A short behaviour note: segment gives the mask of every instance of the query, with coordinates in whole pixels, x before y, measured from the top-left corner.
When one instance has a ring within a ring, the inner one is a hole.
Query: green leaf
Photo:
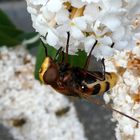
[[[77,54],[75,55],[69,55],[69,62],[72,66],[77,67],[83,68],[84,65],[86,61],[87,55],[85,51],[78,50]]]
[[[10,46],[14,46],[18,44],[20,44],[20,42],[18,40],[8,36],[0,32],[0,47],[4,45]]]
[[[34,37],[39,33],[36,32],[24,32],[18,36],[18,39],[22,41],[22,40],[26,40],[30,39]]]
[[[35,70],[34,74],[36,79],[39,79],[39,70],[45,58],[45,52],[43,47],[41,43],[40,44],[38,47],[38,52],[36,60]]]
[[[0,25],[3,25],[15,28],[15,26],[11,21],[7,15],[0,9]]]
[[[55,56],[57,51],[54,47],[47,45],[46,45],[48,53],[48,56],[51,56],[53,59]]]
[[[24,32],[20,30],[16,28],[16,27],[4,12],[0,9],[0,46],[4,45],[9,46],[14,46],[21,43],[21,42],[17,37],[23,33]]]
[[[22,31],[18,29],[7,26],[3,25],[0,25],[0,33],[4,34],[10,37],[15,38],[24,33],[22,32],[24,31]]]
[[[87,56],[86,52],[85,51],[81,51],[79,50],[77,54],[78,55],[69,55],[69,64],[70,62],[71,66],[80,67],[82,68],[84,66]],[[45,51],[43,46],[40,40],[40,45],[38,47],[38,51],[36,63],[35,70],[35,78],[38,79],[39,79],[39,70],[46,56],[45,55]],[[46,45],[48,53],[48,57],[49,56],[53,58],[55,57],[57,50],[51,46],[47,45]]]
[[[29,40],[32,39],[38,35],[38,33],[36,32],[32,32],[26,33],[27,32],[23,33],[22,34],[18,36],[18,38],[21,42],[25,40]],[[36,40],[35,42],[28,44],[27,45],[27,49],[30,49],[38,47],[40,44],[40,39]]]

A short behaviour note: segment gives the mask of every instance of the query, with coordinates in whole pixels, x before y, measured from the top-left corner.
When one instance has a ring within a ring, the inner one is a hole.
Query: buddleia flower
[[[95,40],[99,41],[93,52],[94,55],[98,58],[106,57],[114,55],[114,50],[132,49],[133,43],[133,37],[136,31],[132,25],[133,17],[138,13],[138,9],[134,11],[134,9],[138,8],[139,0],[132,1],[120,0],[115,1],[113,0],[27,0],[27,7],[28,11],[31,15],[33,26],[40,35],[44,37],[43,41],[57,49],[61,46],[63,46],[65,51],[66,42],[67,38],[67,32],[69,31],[71,36],[70,41],[70,49],[69,54],[75,54],[79,49],[84,50],[88,53],[93,44],[94,44]],[[110,47],[113,42],[115,43],[114,48]]]

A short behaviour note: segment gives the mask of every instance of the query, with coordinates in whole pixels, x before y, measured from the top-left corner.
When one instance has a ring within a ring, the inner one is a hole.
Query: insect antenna
[[[41,35],[40,37],[42,37],[45,41],[47,38],[48,32],[44,35],[46,36]]]
[[[87,58],[84,66],[84,70],[87,70],[90,60],[92,52],[95,46],[97,45],[98,41],[96,40],[90,51],[90,52]]]
[[[114,42],[113,42],[110,47],[113,48],[115,44]]]
[[[136,125],[138,128],[138,125],[140,122],[136,119],[126,114],[115,109],[111,107],[112,106],[108,104],[108,105],[101,101],[96,99],[91,98],[89,95],[86,94],[82,95],[84,94],[79,94],[81,98],[82,97],[85,98],[87,100],[91,103],[98,104],[96,105],[101,105],[106,108],[110,110],[112,110],[130,119],[136,122],[137,123]]]
[[[69,44],[70,36],[70,32],[67,32],[67,38],[66,51],[65,59],[65,63],[68,63],[68,52]]]

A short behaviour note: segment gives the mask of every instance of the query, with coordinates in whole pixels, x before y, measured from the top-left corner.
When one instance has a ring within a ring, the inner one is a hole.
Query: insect
[[[69,112],[70,108],[70,106],[67,106],[63,108],[58,110],[55,112],[56,116],[60,117],[64,115],[68,112]]]
[[[105,71],[104,59],[101,60],[103,68],[103,73],[98,71],[93,71],[95,72],[88,71],[88,68],[92,52],[95,46],[97,45],[98,41],[96,40],[91,49],[88,56],[87,57],[85,64],[83,68],[75,67],[71,66],[68,62],[68,52],[69,46],[70,34],[71,33],[67,32],[67,37],[66,52],[65,54],[61,46],[60,48],[59,48],[54,58],[54,59],[47,54],[47,48],[46,48],[44,43],[42,42],[45,49],[46,57],[43,62],[39,72],[39,77],[41,81],[45,84],[51,85],[55,90],[65,95],[70,96],[80,97],[84,98],[93,103],[99,104],[102,105],[107,108],[117,112],[137,122],[139,122],[137,120],[119,111],[112,108],[111,106],[94,99],[90,96],[94,95],[100,95],[109,90],[116,85],[116,84],[118,80],[118,76],[117,74],[113,72],[109,73]],[[60,54],[62,55],[62,58],[60,62],[56,62]]]
[[[13,122],[13,126],[18,127],[19,127],[23,126],[26,122],[27,121],[23,118],[19,119],[14,119]]]

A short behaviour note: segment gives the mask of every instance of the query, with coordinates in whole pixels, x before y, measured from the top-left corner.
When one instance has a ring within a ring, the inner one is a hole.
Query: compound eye
[[[53,67],[51,68],[50,68],[44,73],[43,78],[45,82],[45,83],[50,84],[54,82],[55,82],[56,78],[57,80],[58,73],[57,69]]]

